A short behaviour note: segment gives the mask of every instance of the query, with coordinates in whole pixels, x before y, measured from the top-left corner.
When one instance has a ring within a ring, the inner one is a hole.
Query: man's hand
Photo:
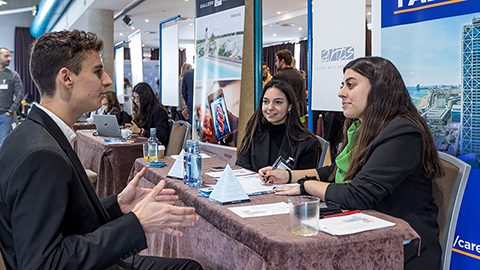
[[[158,201],[156,197],[161,196],[165,183],[163,179],[139,202],[137,203],[132,211],[137,217],[146,233],[157,232],[161,232],[176,236],[182,236],[183,232],[174,230],[170,227],[181,227],[192,226],[200,218],[194,214],[195,209],[191,207],[180,207],[171,205],[167,203]]]
[[[13,114],[13,112],[9,110],[9,112],[8,110],[5,114],[9,116],[12,116]]]
[[[133,210],[137,203],[144,199],[146,195],[152,191],[152,189],[141,188],[137,186],[139,181],[142,178],[147,168],[143,168],[132,180],[122,192],[117,196],[117,200],[120,207],[123,213],[125,214]],[[156,197],[155,196],[156,201],[163,202],[174,205],[176,200],[178,200],[178,196],[172,195],[176,192],[172,189],[162,189]]]

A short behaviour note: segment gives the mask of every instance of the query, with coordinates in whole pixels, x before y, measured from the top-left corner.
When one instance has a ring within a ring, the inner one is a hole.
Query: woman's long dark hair
[[[347,69],[351,69],[369,80],[371,86],[358,135],[353,144],[355,148],[354,154],[350,159],[350,165],[347,171],[344,180],[353,179],[362,168],[365,163],[365,159],[366,153],[375,139],[388,124],[398,119],[403,118],[409,119],[417,125],[422,135],[423,142],[422,159],[423,163],[424,175],[430,179],[443,174],[443,172],[434,142],[433,138],[428,128],[426,121],[420,116],[411,99],[400,73],[390,61],[380,57],[365,57],[353,60],[346,65],[343,70],[344,74]],[[350,126],[356,119],[346,119],[344,126],[344,134],[342,151],[348,143],[347,131]],[[331,178],[335,178],[335,171]]]
[[[139,94],[139,102],[141,107],[137,106],[136,102],[133,102],[134,119],[133,120],[138,127],[143,127],[147,121],[152,109],[155,105],[160,107],[164,109],[163,105],[157,99],[154,92],[150,86],[150,85],[144,82],[142,82],[137,84],[134,88],[132,92]]]
[[[256,110],[246,125],[245,134],[240,151],[240,153],[249,150],[253,141],[256,132],[267,131],[269,122],[264,116],[262,110],[263,99],[267,89],[274,88],[278,89],[284,93],[287,99],[288,104],[292,106],[289,114],[287,113],[285,124],[286,124],[287,141],[292,148],[292,140],[299,141],[306,140],[315,135],[312,133],[301,124],[298,112],[295,95],[290,85],[284,81],[276,80],[272,80],[266,84],[261,94],[258,106]],[[299,132],[304,132],[311,135],[305,138],[296,137]]]
[[[115,107],[120,110],[121,108],[121,107],[116,94],[114,91],[107,91],[105,94],[105,98],[107,99],[107,103],[106,107],[105,112],[109,112]]]

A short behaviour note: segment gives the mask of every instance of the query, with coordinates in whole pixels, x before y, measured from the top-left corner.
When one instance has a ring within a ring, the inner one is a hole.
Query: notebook
[[[112,115],[94,115],[94,122],[99,136],[112,137],[122,137],[120,129],[117,120],[116,116]]]

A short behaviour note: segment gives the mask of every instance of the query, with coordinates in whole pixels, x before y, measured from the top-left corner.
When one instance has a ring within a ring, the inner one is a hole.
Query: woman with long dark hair
[[[150,128],[156,128],[156,135],[160,143],[167,146],[169,137],[168,130],[168,115],[162,104],[157,100],[155,94],[149,84],[142,82],[136,85],[133,90],[132,96],[134,117],[133,118],[133,124],[126,124],[126,127],[130,129],[134,134],[139,134],[145,137],[150,137]]]
[[[118,122],[120,119],[120,109],[121,107],[116,94],[114,91],[106,91],[105,96],[102,100],[102,105],[105,105],[106,107],[103,113],[105,115],[115,115]]]
[[[301,124],[297,108],[296,99],[293,91],[289,84],[283,81],[276,80],[272,80],[265,85],[261,95],[259,105],[247,124],[239,155],[236,164],[248,169],[256,171],[261,168],[267,166],[272,165],[279,156],[283,156],[286,160],[290,157],[294,158],[293,169],[303,169],[315,167],[315,163],[317,158],[318,142],[314,134],[309,131]]]
[[[425,120],[421,117],[413,104],[400,74],[394,65],[388,60],[378,57],[367,57],[353,60],[344,67],[344,76],[341,89],[338,95],[342,100],[342,107],[347,118],[344,125],[344,138],[342,150],[332,166],[315,169],[290,172],[292,179],[301,184],[296,186],[287,186],[276,188],[277,194],[290,195],[308,194],[316,196],[325,201],[332,201],[338,204],[344,209],[373,209],[406,220],[417,232],[421,237],[421,249],[418,257],[413,244],[405,245],[405,269],[439,269],[442,251],[438,239],[439,229],[436,219],[438,208],[433,202],[432,187],[432,179],[443,174],[434,141]],[[268,182],[279,183],[286,183],[290,176],[284,171],[264,168],[259,171],[261,177],[272,175]],[[304,176],[313,176],[320,180],[297,181]]]

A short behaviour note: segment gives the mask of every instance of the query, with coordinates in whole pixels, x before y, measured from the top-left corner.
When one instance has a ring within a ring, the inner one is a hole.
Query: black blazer
[[[139,128],[145,129],[145,137],[150,138],[150,128],[156,128],[156,135],[159,141],[160,142],[167,147],[169,139],[168,115],[166,111],[162,108],[158,106],[153,106],[145,124]]]
[[[317,139],[313,137],[303,141],[296,141],[292,140],[292,148],[288,143],[286,135],[284,135],[279,151],[278,156],[282,155],[285,158],[293,157],[295,161],[292,169],[309,169],[314,168],[317,166],[316,162],[319,148]],[[270,142],[270,135],[269,129],[262,131],[256,131],[254,137],[251,147],[246,151],[240,152],[240,153],[235,164],[253,171],[257,171],[262,168],[267,166],[271,166],[273,164],[269,164]],[[298,133],[297,136],[303,139],[309,136],[307,133]],[[243,147],[245,137],[242,142]]]
[[[420,129],[409,119],[399,119],[389,124],[376,138],[366,153],[365,164],[359,173],[354,177],[351,183],[345,184],[331,183],[326,190],[325,197],[327,201],[333,201],[339,204],[343,209],[372,209],[403,219],[408,222],[422,238],[422,254],[418,259],[416,265],[417,269],[439,269],[441,250],[437,237],[439,233],[439,228],[436,219],[438,208],[433,202],[432,187],[432,180],[425,177],[422,164],[422,150],[423,144]],[[333,166],[316,169],[321,180],[326,180],[333,170]]]
[[[122,214],[118,205],[116,195],[98,199],[76,154],[57,124],[41,109],[33,107],[26,120],[9,135],[0,149],[0,250],[9,269],[102,269],[130,256],[147,247],[145,234],[136,216],[132,213]]]

